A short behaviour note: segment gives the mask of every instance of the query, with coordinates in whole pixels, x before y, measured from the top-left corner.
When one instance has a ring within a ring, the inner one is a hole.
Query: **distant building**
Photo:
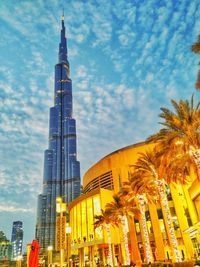
[[[10,260],[12,256],[12,243],[8,240],[3,232],[4,231],[0,231],[0,261],[5,260]]]
[[[0,242],[7,241],[7,239],[3,231],[0,231]]]
[[[12,243],[12,259],[16,260],[18,256],[21,255],[22,255],[23,237],[23,223],[20,221],[15,221],[13,222],[12,233],[11,241]]]

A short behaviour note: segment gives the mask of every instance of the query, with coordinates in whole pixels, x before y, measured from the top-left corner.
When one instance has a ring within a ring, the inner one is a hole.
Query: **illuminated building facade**
[[[11,241],[8,240],[3,232],[4,231],[0,231],[0,261],[3,260],[8,259],[6,260],[11,260],[12,256],[12,245]],[[0,264],[1,266],[1,262]]]
[[[122,187],[124,182],[127,181],[131,171],[131,167],[136,161],[138,156],[138,152],[145,152],[148,145],[145,143],[140,143],[123,148],[106,156],[90,168],[85,174],[83,178],[83,187],[84,195],[82,195],[69,205],[71,233],[71,257],[74,262],[79,261],[79,266],[90,264],[89,266],[96,266],[97,262],[106,265],[108,262],[108,240],[106,231],[102,228],[98,228],[94,231],[94,216],[101,214],[101,209],[104,209],[106,203],[111,202],[113,193],[119,192]],[[195,178],[190,186],[171,186],[166,187],[165,192],[169,206],[175,234],[178,245],[179,254],[183,260],[187,260],[191,259],[199,253],[200,239],[200,202],[199,204],[200,188],[199,183]],[[161,204],[150,203],[145,205],[145,216],[153,261],[162,261],[167,260],[175,261],[170,240],[170,234],[164,208]],[[138,263],[147,261],[145,257],[145,246],[143,232],[143,223],[141,217],[139,220],[133,219],[130,225],[128,234],[129,246],[132,261]],[[122,241],[122,229],[120,225],[119,229],[111,227],[113,259],[115,267],[118,261],[124,264],[125,252],[124,245]]]
[[[13,259],[17,259],[17,257],[22,255],[23,239],[23,223],[20,221],[15,221],[13,222],[12,233],[11,241],[12,243],[12,257]]]
[[[59,46],[59,55],[58,63],[55,67],[55,79],[54,106],[50,110],[49,135],[49,148],[44,153],[44,165],[43,188],[43,192],[39,195],[38,200],[36,234],[36,238],[39,242],[41,248],[46,250],[48,246],[53,246],[55,250],[56,208],[56,198],[61,197],[64,202],[69,203],[80,195],[80,165],[78,160],[77,162],[76,139],[76,122],[72,115],[73,108],[72,107],[72,82],[70,78],[70,67],[67,56],[67,44],[65,35],[64,16],[62,18],[61,40]]]

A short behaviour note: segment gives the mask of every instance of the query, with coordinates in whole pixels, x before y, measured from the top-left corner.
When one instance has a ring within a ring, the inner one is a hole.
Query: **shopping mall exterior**
[[[125,147],[114,152],[106,156],[90,167],[83,177],[83,194],[71,203],[68,208],[69,210],[71,231],[70,235],[71,255],[70,260],[74,266],[78,263],[80,267],[87,266],[106,265],[108,262],[108,240],[107,233],[103,227],[94,229],[94,216],[99,215],[107,203],[112,201],[112,195],[120,191],[124,182],[128,180],[132,166],[136,161],[138,157],[138,152],[145,152],[149,146],[144,142]],[[180,186],[171,185],[166,188],[166,192],[174,227],[175,232],[181,257],[185,260],[190,260],[200,255],[200,182],[193,177],[190,185],[184,186]],[[173,254],[169,239],[169,229],[166,225],[167,223],[160,204],[151,203],[146,205],[146,219],[152,254],[155,261],[173,260]],[[132,262],[146,262],[144,247],[143,229],[141,219],[132,220],[128,235],[130,253]],[[125,254],[121,227],[111,227],[112,247],[114,265],[124,264],[124,260]]]

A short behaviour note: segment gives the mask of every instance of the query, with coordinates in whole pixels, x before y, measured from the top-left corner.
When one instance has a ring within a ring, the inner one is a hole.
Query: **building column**
[[[94,263],[95,262],[94,259],[94,247],[92,246],[88,246],[88,254],[89,258],[88,256],[89,260],[89,266],[94,267],[95,266]]]
[[[186,199],[186,201],[190,215],[192,222],[193,225],[198,222],[198,218],[196,212],[193,202],[188,191],[188,188],[186,186],[182,186],[183,191],[185,199]]]
[[[165,259],[165,252],[163,238],[160,228],[160,226],[158,218],[157,209],[155,204],[153,203],[149,205],[149,211],[152,225],[153,229],[154,236],[156,247],[156,260],[164,261]]]
[[[84,267],[84,248],[80,248],[78,249],[79,261],[79,267]]]
[[[130,219],[129,217],[128,222],[129,228],[129,232],[131,247],[131,260],[134,264],[135,262],[137,266],[141,266],[141,265],[142,260],[141,262],[140,252],[139,251],[137,238],[135,228],[134,219]]]
[[[115,244],[112,243],[112,257],[113,265],[116,266],[117,265],[117,261],[115,255]]]
[[[182,205],[180,205],[181,201],[181,199],[176,188],[172,187],[170,188],[173,199],[174,206],[178,220],[181,232],[184,245],[186,249],[186,258],[190,259],[192,258],[194,254],[192,242],[189,235],[188,234],[184,232],[189,227],[188,224],[184,209]],[[186,201],[187,203],[187,198],[184,194],[185,199],[186,197]]]

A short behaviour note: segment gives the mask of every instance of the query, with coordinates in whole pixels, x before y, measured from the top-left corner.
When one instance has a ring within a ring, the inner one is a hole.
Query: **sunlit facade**
[[[59,46],[58,63],[55,67],[54,106],[50,108],[49,133],[49,147],[44,153],[44,164],[43,187],[43,192],[38,197],[37,219],[36,228],[36,238],[39,242],[41,250],[46,251],[48,246],[53,246],[54,250],[55,248],[56,209],[56,198],[61,196],[65,203],[69,203],[80,195],[80,164],[77,159],[76,138],[76,122],[73,116],[72,86],[72,82],[70,78],[70,67],[67,55],[67,43],[65,35],[64,17],[62,17],[61,39]]]
[[[1,266],[1,261],[6,260],[11,260],[12,256],[12,242],[8,240],[3,232],[4,231],[0,231],[0,264]]]
[[[81,267],[85,265],[96,266],[97,262],[104,265],[108,263],[108,245],[107,234],[104,230],[99,228],[94,231],[94,216],[99,214],[108,202],[112,202],[112,194],[120,191],[124,182],[128,179],[133,165],[136,161],[138,157],[138,152],[145,152],[148,145],[145,143],[140,143],[123,148],[106,156],[90,168],[85,174],[83,178],[83,188],[84,194],[70,204],[69,208],[70,214],[70,224],[72,228],[71,239],[71,259],[76,263],[78,260]],[[192,184],[187,186],[166,186],[165,192],[169,206],[174,230],[178,245],[178,250],[182,260],[189,260],[198,256],[200,243],[200,234],[199,230],[200,226],[200,201],[199,203],[200,189],[199,183],[191,174]],[[153,261],[163,261],[165,260],[174,261],[172,248],[170,244],[170,232],[165,214],[165,208],[158,203],[156,204],[152,203],[145,206],[145,215]],[[143,225],[141,219],[137,220],[131,222],[128,235],[129,245],[129,250],[132,262],[146,262],[143,232]],[[120,261],[122,265],[125,257],[121,226],[118,228],[112,228],[112,239],[113,261],[115,266]]]
[[[101,188],[98,188],[86,194],[81,196],[76,200],[69,205],[70,214],[71,236],[70,234],[71,252],[71,258],[75,264],[79,264],[79,266],[96,266],[97,262],[106,265],[107,261],[108,252],[107,237],[107,233],[103,227],[101,227],[94,229],[94,224],[95,220],[93,216],[101,214],[101,209],[105,208],[106,203],[112,201],[112,191]],[[116,245],[116,252],[119,248],[118,245],[120,242],[120,237],[119,230],[112,228],[111,231],[112,240]]]

